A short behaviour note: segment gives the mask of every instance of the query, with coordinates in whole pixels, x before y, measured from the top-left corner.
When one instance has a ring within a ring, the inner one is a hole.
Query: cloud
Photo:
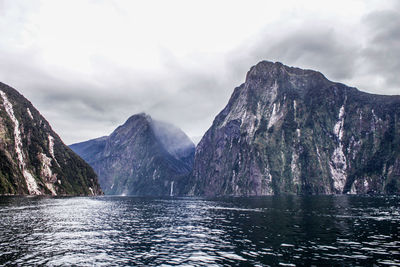
[[[366,26],[368,35],[367,44],[362,53],[364,68],[365,72],[376,76],[379,82],[377,90],[385,91],[385,87],[388,93],[400,94],[400,74],[399,76],[400,65],[400,4],[397,4],[399,8],[374,12],[364,17],[363,22]]]
[[[397,72],[400,68],[400,7],[400,3],[396,2],[381,10],[371,12],[363,16],[356,28],[356,32],[336,27],[332,24],[315,20],[306,20],[301,23],[287,27],[280,25],[270,25],[258,33],[257,37],[250,40],[231,53],[228,61],[235,66],[230,69],[235,76],[245,72],[244,68],[262,60],[279,61],[287,65],[317,70],[321,72],[331,80],[345,83],[350,86],[354,86],[363,91],[380,94],[400,95],[400,76]]]
[[[108,134],[130,116],[145,111],[157,119],[172,123],[183,129],[190,136],[200,137],[208,128],[219,111],[226,105],[234,88],[244,82],[245,76],[250,67],[262,60],[280,61],[284,64],[321,71],[331,80],[345,83],[365,91],[384,94],[400,94],[400,77],[398,73],[400,65],[400,6],[398,1],[323,1],[281,1],[277,3],[253,1],[252,5],[227,2],[212,5],[214,9],[210,10],[211,2],[193,6],[175,0],[162,6],[164,10],[146,16],[153,8],[154,3],[141,6],[129,1],[102,2],[94,1],[63,2],[61,7],[53,1],[32,2],[0,0],[0,35],[0,80],[14,87],[26,96],[50,122],[66,143],[78,142]],[[79,2],[80,8],[71,22],[71,15]],[[232,5],[232,11],[227,11],[227,5]],[[183,11],[177,11],[176,7],[183,7]]]
[[[253,44],[245,58],[236,58],[235,64],[239,64],[242,61],[255,63],[264,59],[283,62],[285,64],[306,68],[311,68],[322,72],[328,75],[331,79],[338,80],[348,79],[354,76],[355,72],[357,58],[359,57],[361,45],[343,41],[343,37],[334,30],[328,27],[313,27],[312,21],[306,24],[300,25],[293,29],[288,30],[278,36],[269,33],[268,29],[259,34],[264,37],[254,41]],[[235,72],[242,72],[243,68]]]

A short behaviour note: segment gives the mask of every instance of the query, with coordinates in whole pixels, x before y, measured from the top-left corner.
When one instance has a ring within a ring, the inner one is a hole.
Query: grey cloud
[[[364,91],[382,94],[400,94],[400,76],[398,71],[400,67],[400,16],[399,9],[394,8],[368,14],[360,23],[359,30],[368,32],[365,40],[350,39],[327,25],[319,24],[314,21],[309,21],[277,34],[280,29],[273,29],[276,25],[266,28],[258,34],[259,38],[247,41],[252,45],[245,44],[229,54],[227,62],[232,65],[231,70],[233,77],[246,72],[250,66],[262,60],[280,61],[288,65],[313,69],[321,72],[331,80],[346,83],[350,86],[355,86]]]
[[[298,25],[296,28],[286,32],[278,37],[273,34],[268,34],[273,30],[268,28],[259,35],[264,37],[254,41],[254,45],[248,49],[248,54],[242,56],[242,58],[236,58],[234,64],[241,64],[241,60],[247,62],[247,66],[252,65],[264,59],[275,61],[280,61],[285,64],[295,66],[314,69],[322,72],[331,79],[338,80],[347,79],[353,77],[356,67],[356,61],[359,55],[361,49],[360,45],[347,42],[344,37],[328,27],[315,27],[310,21],[308,24]],[[243,68],[239,68],[235,72],[243,72]]]
[[[92,99],[90,95],[75,94],[75,99],[81,98],[88,103],[94,102],[93,106],[105,105],[105,111],[116,121],[119,116],[121,122],[134,113],[142,111],[148,112],[155,118],[173,123],[184,129],[190,135],[198,135],[203,133],[210,125],[213,119],[226,104],[234,88],[244,81],[245,74],[251,66],[262,60],[281,61],[285,64],[318,70],[334,81],[347,82],[351,86],[360,85],[360,88],[382,93],[389,93],[393,91],[363,86],[368,84],[369,80],[359,81],[360,71],[367,68],[367,72],[372,76],[380,75],[386,82],[388,87],[398,88],[399,84],[396,70],[397,58],[392,55],[395,64],[388,64],[381,55],[389,44],[397,42],[395,35],[396,27],[383,27],[379,16],[371,14],[366,24],[370,31],[372,41],[365,47],[358,43],[348,39],[327,25],[321,25],[317,27],[311,22],[299,25],[291,30],[277,36],[270,27],[259,33],[260,38],[248,41],[253,45],[244,44],[236,50],[227,53],[219,58],[226,63],[220,66],[213,66],[209,64],[204,67],[197,68],[181,62],[165,49],[160,52],[166,73],[140,73],[141,79],[134,78],[134,74],[128,70],[118,68],[105,70],[113,77],[118,77],[119,81],[117,86],[104,81],[104,87],[111,87],[116,96],[110,104],[105,104],[109,97],[99,89],[99,95]],[[389,66],[379,71],[377,66]],[[117,102],[119,108],[114,108],[112,102]],[[99,110],[93,108],[94,118]],[[397,47],[391,47],[392,51],[396,51]],[[386,31],[393,28],[391,34]],[[111,64],[99,64],[104,67]],[[394,41],[388,40],[390,36]]]
[[[327,72],[334,79],[344,79],[353,76],[355,59],[357,55],[358,48],[353,46],[352,44],[346,44],[346,41],[337,36],[333,30],[327,29],[320,29],[312,32],[298,31],[272,47],[268,52],[270,54],[285,61],[290,62],[295,65],[303,65],[314,66],[319,70]]]
[[[0,68],[10,70],[7,76],[13,86],[30,99],[33,103],[50,122],[56,131],[60,133],[66,143],[70,143],[80,141],[109,133],[130,116],[143,111],[148,113],[156,118],[175,124],[184,129],[188,134],[199,135],[207,128],[215,115],[223,107],[231,92],[232,86],[227,86],[220,77],[220,71],[215,72],[212,68],[208,70],[196,70],[179,63],[175,58],[170,58],[166,67],[168,74],[162,73],[140,73],[124,68],[96,60],[96,73],[94,81],[86,80],[79,76],[74,77],[64,76],[56,71],[51,73],[41,68],[43,63],[32,60],[28,56],[21,60],[16,57],[5,60],[8,66],[13,65],[20,70],[15,72],[6,66],[0,66]],[[13,75],[13,73],[24,73],[24,77]],[[31,54],[32,59],[35,53]]]
[[[157,119],[172,123],[183,129],[190,136],[200,136],[211,124],[215,116],[226,104],[234,88],[244,82],[245,75],[251,66],[262,60],[280,61],[284,64],[321,71],[330,79],[378,93],[389,94],[400,94],[400,77],[398,73],[400,66],[400,16],[396,8],[368,14],[361,22],[360,27],[364,27],[368,34],[367,41],[364,45],[360,40],[350,40],[339,31],[328,24],[320,23],[310,20],[285,30],[276,25],[268,25],[258,34],[233,50],[219,55],[197,55],[181,61],[165,48],[160,48],[160,58],[164,68],[154,72],[150,72],[117,65],[109,59],[93,55],[92,62],[94,70],[93,77],[86,77],[77,73],[64,73],[60,70],[48,68],[41,58],[41,51],[33,47],[22,53],[13,53],[0,48],[0,81],[8,83],[24,94],[50,122],[66,143],[78,142],[108,134],[131,115],[145,111]],[[370,82],[374,77],[383,80],[383,88],[377,88]]]
[[[369,73],[373,73],[380,76],[383,81],[383,85],[389,93],[400,94],[400,74],[399,76],[400,65],[400,9],[391,9],[372,13],[365,17],[363,21],[368,28],[368,32],[369,36],[367,46],[363,51],[364,62],[367,64],[366,68]],[[384,90],[384,87],[379,89]]]

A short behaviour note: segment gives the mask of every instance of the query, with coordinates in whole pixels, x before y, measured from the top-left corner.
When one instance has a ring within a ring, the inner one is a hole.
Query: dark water
[[[279,265],[330,265],[361,266],[384,265],[400,265],[400,197],[336,196],[312,196],[306,197],[283,196],[279,197],[215,199],[211,200],[186,198],[180,199],[159,199],[124,197],[76,198],[53,198],[7,197],[0,198],[0,265],[105,265],[246,265],[252,266]]]

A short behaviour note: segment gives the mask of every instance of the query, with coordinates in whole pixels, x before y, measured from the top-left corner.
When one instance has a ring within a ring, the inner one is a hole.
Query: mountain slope
[[[212,125],[196,148],[194,168],[187,190],[188,195],[266,195],[284,193],[311,194],[368,193],[399,193],[400,183],[400,96],[387,96],[367,94],[341,84],[329,81],[319,72],[289,67],[281,64],[264,61],[252,67],[247,74],[245,83],[235,89],[227,105],[215,119]]]
[[[152,120],[150,116],[143,113],[130,117],[123,125],[118,127],[109,137],[103,137],[72,145],[70,147],[90,164],[98,174],[100,183],[106,194],[148,195],[159,196],[174,194],[179,194],[186,181],[184,177],[191,171],[194,157],[194,145],[186,135],[179,129],[169,124]]]
[[[59,137],[51,128],[49,124],[32,105],[32,104],[14,89],[0,82],[0,195],[6,194],[15,195],[41,195],[45,194],[52,195],[96,195],[102,193],[98,183],[96,175],[91,167],[65,145]]]

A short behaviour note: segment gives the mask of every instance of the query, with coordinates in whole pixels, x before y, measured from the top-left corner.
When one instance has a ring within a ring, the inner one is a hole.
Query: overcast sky
[[[400,94],[400,1],[395,0],[293,1],[232,1],[148,0],[144,1],[54,0],[44,1],[0,0],[0,81],[15,88],[32,102],[67,144],[107,135],[130,116],[140,112],[145,112],[158,119],[170,122],[181,128],[191,137],[200,137],[209,128],[214,118],[226,104],[234,88],[242,83],[251,66],[262,60],[279,61],[287,65],[318,70],[334,81],[342,82],[366,92],[382,94]]]

